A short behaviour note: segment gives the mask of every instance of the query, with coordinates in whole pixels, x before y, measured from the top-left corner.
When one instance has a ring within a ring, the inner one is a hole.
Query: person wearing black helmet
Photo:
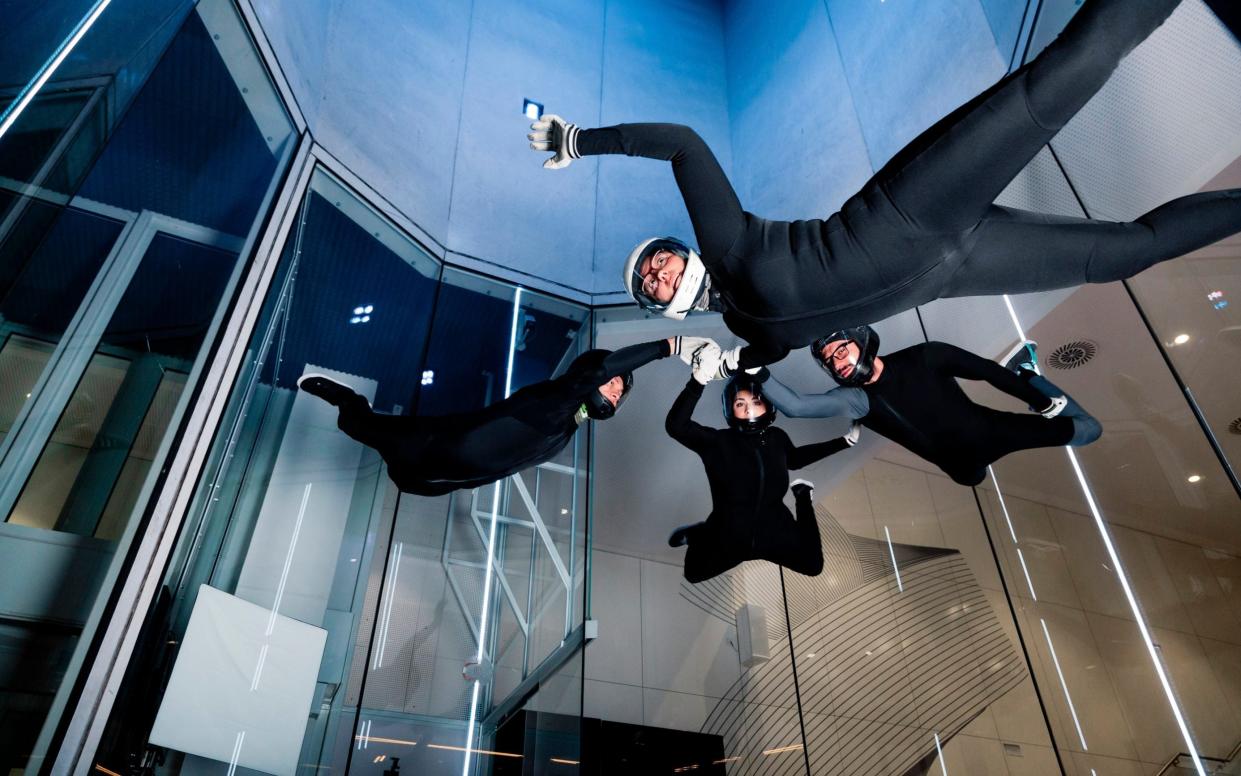
[[[900,151],[835,213],[825,219],[776,221],[746,212],[708,145],[691,128],[670,124],[628,124],[585,130],[549,114],[532,125],[531,147],[554,154],[543,166],[557,170],[586,155],[621,154],[670,161],[697,239],[697,251],[683,241],[667,237],[644,241],[631,252],[623,268],[623,286],[638,305],[678,320],[693,310],[722,310],[725,324],[749,345],[723,354],[723,373],[775,362],[825,331],[878,321],[940,297],[1029,292],[1118,280],[1241,231],[1241,189],[1199,193],[1174,200],[1126,224],[1062,217],[997,206],[992,202],[1039,151],[1106,82],[1121,60],[1171,14],[1180,0],[1089,0],[1058,37],[1036,58],[938,122]],[[796,147],[780,147],[780,153],[796,153]]]
[[[747,560],[763,559],[811,576],[821,573],[823,562],[821,543],[811,498],[813,484],[797,479],[791,486],[796,505],[796,516],[782,503],[785,492],[790,489],[788,470],[803,467],[842,450],[857,441],[856,428],[847,437],[796,447],[784,431],[773,425],[777,413],[755,376],[740,374],[728,382],[723,393],[723,411],[727,429],[709,428],[690,419],[705,385],[714,376],[701,359],[696,359],[694,374],[675,401],[666,418],[666,433],[701,457],[707,473],[713,508],[705,521],[676,529],[669,539],[670,546],[688,545],[684,563],[684,578],[695,584],[722,573]]]
[[[374,413],[367,400],[345,385],[320,374],[307,374],[298,380],[299,388],[338,407],[338,427],[354,439],[378,451],[387,464],[389,476],[401,490],[420,495],[433,496],[484,485],[555,457],[568,443],[579,426],[587,419],[610,419],[632,391],[634,370],[657,359],[677,354],[687,361],[708,340],[690,337],[677,337],[628,346],[615,351],[589,350],[575,358],[563,375],[521,388],[508,397],[479,410],[443,416],[396,416]]]
[[[943,342],[922,343],[879,357],[879,336],[869,325],[831,333],[814,341],[810,351],[816,362],[842,387],[820,394],[800,395],[770,376],[765,383],[766,394],[781,411],[792,417],[847,416],[936,465],[957,483],[972,487],[984,479],[988,465],[1011,452],[1041,447],[1090,444],[1101,435],[1101,425],[1070,397],[1035,371],[1036,353],[1033,341],[1023,341],[1004,358],[1005,367]],[[997,410],[972,402],[957,383],[957,379],[982,380],[1028,404],[1033,416]]]

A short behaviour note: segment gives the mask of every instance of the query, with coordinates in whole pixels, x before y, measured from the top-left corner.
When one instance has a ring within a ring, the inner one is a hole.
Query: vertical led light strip
[[[1053,645],[1048,628],[1044,619],[1040,618],[1046,641],[1064,693],[1072,717],[1079,736],[1083,751],[1089,751],[1087,746],[1078,716],[1071,698],[1064,675]]]
[[[991,476],[1002,511],[1019,559],[1032,599],[1037,602],[1037,596],[1033,586],[1031,577],[1010,516],[993,468],[989,465],[987,469]],[[1025,339],[1023,334],[1022,339]]]
[[[494,549],[501,482],[496,482],[494,488],[488,540],[486,549],[487,556],[483,598],[481,611],[476,662],[481,664],[484,654],[494,562]],[[504,398],[510,396],[522,289],[517,286],[514,297],[505,385]],[[480,680],[475,680],[472,692],[462,775],[469,776],[471,750],[473,749],[474,729],[477,716],[477,705],[480,693]]]
[[[894,551],[888,527],[885,524],[885,535],[887,539],[888,547],[897,582],[899,592],[903,592],[903,586],[897,563],[895,558]]]
[[[947,776],[946,764],[944,760],[940,739],[938,733],[934,733],[937,752],[943,776]]]
[[[95,5],[85,18],[81,20],[71,35],[44,65],[35,80],[20,93],[17,99],[4,113],[0,122],[0,139],[4,136],[17,119],[106,9],[112,0],[97,0]]]
[[[1112,562],[1126,598],[1161,685],[1164,691],[1198,775],[1207,775],[1157,651],[1131,588],[1125,571],[1117,554],[1104,521],[1072,448],[1067,446],[1065,450],[1076,475],[1109,557]],[[1010,297],[1006,294],[1003,298],[1013,324],[1022,340],[1027,339],[1014,310]]]

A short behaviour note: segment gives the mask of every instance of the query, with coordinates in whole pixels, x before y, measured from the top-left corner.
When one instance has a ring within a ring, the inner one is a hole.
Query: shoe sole
[[[320,378],[347,389],[351,391],[357,395],[362,396],[353,387],[330,376],[322,373],[307,373],[299,377],[296,383],[297,389],[302,390],[303,381],[313,378]],[[371,401],[364,396],[363,397],[367,402],[368,407],[372,407]]]
[[[1020,342],[1005,355],[998,363],[1006,368],[1008,364],[1017,354],[1028,346],[1037,346],[1037,342],[1032,340],[1024,340]]]

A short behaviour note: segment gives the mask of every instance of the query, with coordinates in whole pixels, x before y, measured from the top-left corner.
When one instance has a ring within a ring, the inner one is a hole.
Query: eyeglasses
[[[847,341],[836,347],[826,358],[826,360],[839,361],[846,361],[849,354],[849,348],[850,342]],[[826,345],[823,347],[826,349]]]
[[[651,258],[649,266],[645,274],[642,275],[642,291],[649,296],[653,296],[658,287],[658,279],[655,274],[660,269],[666,265],[668,258],[672,253],[665,251],[659,251]]]

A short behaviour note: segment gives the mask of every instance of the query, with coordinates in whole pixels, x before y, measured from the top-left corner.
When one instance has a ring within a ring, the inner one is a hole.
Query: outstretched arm
[[[790,417],[803,418],[811,417],[820,418],[843,416],[855,420],[864,417],[869,411],[869,401],[864,391],[856,388],[839,388],[820,394],[799,394],[773,377],[769,377],[763,384],[764,394],[770,398],[779,411]]]
[[[600,361],[588,366],[571,365],[569,370],[561,379],[571,384],[573,393],[583,393],[595,390],[613,377],[633,371],[653,361],[670,355],[672,350],[668,339],[630,345],[611,352]]]
[[[728,179],[709,147],[695,131],[683,125],[653,124],[623,124],[605,128],[577,130],[572,142],[579,155],[621,154],[671,161],[674,175],[689,214],[703,259],[709,265],[726,255],[744,229],[745,219],[740,203]]]
[[[787,447],[786,459],[789,469],[799,469],[846,449],[850,446],[843,437],[836,438],[823,442],[799,446],[794,446],[786,433]]]
[[[966,379],[986,381],[997,389],[1022,401],[1037,411],[1049,406],[1049,398],[1015,373],[994,362],[947,343],[933,342],[927,345],[928,360],[932,366],[946,374]]]
[[[672,438],[692,450],[699,452],[711,446],[714,430],[692,421],[693,411],[703,392],[703,385],[691,378],[675,400],[666,418],[665,429]]]

